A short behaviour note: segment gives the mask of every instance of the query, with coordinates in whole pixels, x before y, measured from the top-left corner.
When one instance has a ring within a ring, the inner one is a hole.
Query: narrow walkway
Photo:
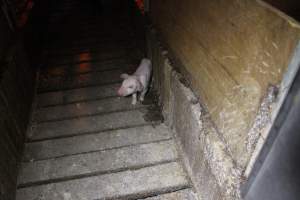
[[[33,126],[25,148],[25,152],[19,174],[17,200],[85,200],[108,199],[171,199],[175,200],[188,199],[194,199],[189,180],[179,161],[178,153],[171,132],[162,124],[159,110],[153,102],[153,95],[149,94],[145,102],[132,107],[130,98],[120,98],[116,96],[116,91],[121,81],[119,77],[122,72],[132,72],[144,54],[138,49],[138,38],[135,34],[130,16],[122,0],[118,6],[106,5],[100,14],[97,7],[93,6],[92,1],[82,0],[62,0],[57,2],[51,16],[44,62],[40,70],[36,107],[33,118]]]

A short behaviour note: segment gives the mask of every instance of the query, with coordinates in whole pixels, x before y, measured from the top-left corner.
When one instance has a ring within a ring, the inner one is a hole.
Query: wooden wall
[[[17,171],[17,165],[22,153],[23,146],[25,139],[25,135],[29,117],[33,94],[34,76],[33,72],[26,63],[26,59],[23,54],[23,50],[21,46],[17,46],[13,53],[10,61],[3,66],[0,79],[0,139],[0,182],[1,192],[0,199],[13,199],[16,185]]]
[[[229,151],[238,165],[244,168],[247,164],[251,153],[246,147],[250,139],[248,133],[253,124],[261,102],[270,85],[279,85],[300,36],[299,24],[295,21],[286,18],[255,0],[245,0],[241,1],[229,0],[184,0],[151,0],[150,5],[150,18],[179,64],[191,83],[193,90],[200,98],[207,108],[213,121],[218,129],[220,136],[225,142]]]
[[[18,163],[22,155],[23,145],[25,141],[25,136],[30,114],[33,95],[34,91],[35,75],[35,69],[31,67],[28,61],[25,49],[23,45],[22,30],[17,30],[16,23],[13,18],[8,19],[7,17],[12,17],[13,13],[10,16],[3,13],[3,9],[1,9],[0,14],[0,200],[11,200],[15,199],[15,194],[17,179],[18,167]],[[5,1],[0,1],[2,7],[4,2]]]

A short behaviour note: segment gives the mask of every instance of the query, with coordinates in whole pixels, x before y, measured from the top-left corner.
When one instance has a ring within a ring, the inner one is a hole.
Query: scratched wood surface
[[[249,0],[242,1],[202,0],[188,0],[184,1],[178,0],[151,0],[150,18],[171,51],[183,66],[194,90],[205,104],[212,118],[227,144],[234,158],[240,166],[245,167],[250,156],[245,144],[248,139],[248,132],[253,123],[262,99],[265,95],[269,86],[279,84],[288,65],[291,56],[300,37],[300,27],[298,23],[281,15],[277,12],[257,1]]]

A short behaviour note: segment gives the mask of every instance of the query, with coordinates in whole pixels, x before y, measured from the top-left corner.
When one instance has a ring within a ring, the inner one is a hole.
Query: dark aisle
[[[156,199],[194,199],[188,177],[179,161],[178,152],[172,134],[161,121],[159,110],[154,104],[151,95],[147,95],[145,103],[132,106],[130,98],[120,98],[115,95],[121,80],[119,76],[123,72],[133,72],[144,53],[139,46],[140,37],[135,34],[132,18],[129,13],[130,8],[125,0],[115,4],[111,3],[117,1],[103,1],[103,7],[98,7],[95,1],[63,0],[54,2],[48,28],[46,48],[43,52],[43,62],[40,68],[38,90],[35,109],[32,121],[32,129],[26,144],[25,152],[19,176],[17,200],[52,200],[135,199],[152,197]]]

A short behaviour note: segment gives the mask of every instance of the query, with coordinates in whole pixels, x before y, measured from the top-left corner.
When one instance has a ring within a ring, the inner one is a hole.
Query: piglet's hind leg
[[[142,91],[139,99],[142,103],[144,101],[145,93],[146,95],[147,91],[146,89]]]

